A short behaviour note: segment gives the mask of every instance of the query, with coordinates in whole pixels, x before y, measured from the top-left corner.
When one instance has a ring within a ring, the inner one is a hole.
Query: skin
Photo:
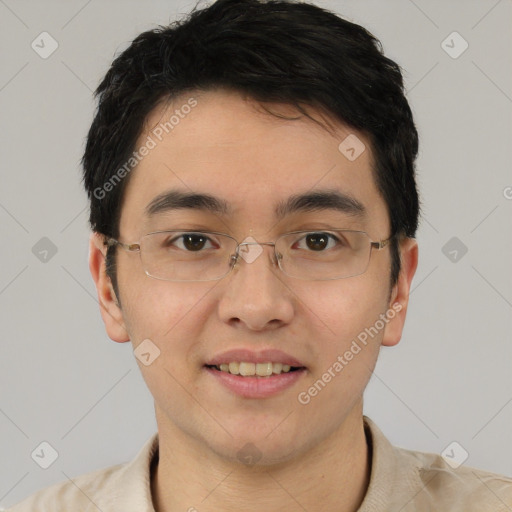
[[[148,337],[162,351],[149,367],[137,361],[154,400],[159,436],[160,461],[151,482],[154,505],[158,512],[243,510],[356,511],[365,496],[371,470],[362,419],[363,393],[375,365],[381,346],[395,346],[400,340],[406,315],[410,286],[417,266],[418,250],[415,240],[401,241],[402,270],[397,284],[390,289],[390,248],[373,252],[367,272],[354,278],[326,281],[305,281],[286,276],[272,262],[272,246],[263,246],[263,254],[250,264],[243,260],[228,276],[219,281],[178,283],[153,279],[145,275],[138,254],[117,250],[120,308],[105,270],[105,251],[100,234],[92,234],[90,244],[90,269],[96,284],[102,315],[110,339],[121,343],[131,341],[134,349]],[[149,116],[141,144],[153,128],[193,96],[199,103],[132,171],[122,204],[119,240],[132,244],[153,229],[194,228],[229,233],[240,242],[250,235],[260,242],[274,241],[280,233],[301,229],[344,228],[365,230],[375,242],[390,235],[389,215],[373,180],[371,146],[364,136],[338,123],[333,135],[303,116],[300,120],[281,120],[262,111],[257,104],[236,93],[218,90],[185,96],[166,111],[160,106]],[[309,371],[293,386],[274,396],[263,399],[240,398],[220,385],[202,367],[208,359],[228,349],[239,348],[278,348],[302,361]],[[298,213],[278,223],[273,216],[274,205],[292,195],[321,188],[333,188],[357,198],[369,210],[365,221],[333,211]],[[200,211],[178,210],[150,222],[144,219],[144,208],[155,196],[171,188],[213,194],[230,202],[235,212],[227,218]],[[299,403],[296,396],[310,387],[347,350],[360,332],[369,327],[396,302],[403,308],[307,406]],[[337,148],[348,133],[355,133],[367,146],[362,155],[351,163]],[[257,464],[246,466],[237,459],[237,452],[247,443],[253,443],[262,454]],[[271,105],[272,111],[297,116],[291,107]]]

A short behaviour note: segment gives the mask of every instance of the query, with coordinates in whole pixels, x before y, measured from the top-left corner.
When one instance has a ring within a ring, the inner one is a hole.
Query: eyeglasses
[[[129,252],[139,252],[144,272],[152,278],[169,281],[212,281],[221,279],[231,272],[241,257],[250,264],[263,252],[262,245],[274,245],[274,258],[282,272],[291,277],[307,280],[332,280],[353,277],[364,273],[369,265],[372,249],[380,250],[387,246],[393,237],[377,242],[372,241],[366,232],[341,229],[324,231],[297,231],[284,234],[278,237],[275,243],[244,242],[239,244],[233,237],[223,233],[191,230],[157,231],[144,235],[138,243],[126,244],[112,238],[105,240],[105,246],[118,246]]]

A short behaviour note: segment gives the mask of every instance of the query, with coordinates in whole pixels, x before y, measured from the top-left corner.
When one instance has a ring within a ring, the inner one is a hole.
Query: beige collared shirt
[[[512,512],[512,479],[502,476],[464,466],[453,469],[440,455],[413,451],[392,446],[377,426],[366,415],[364,419],[367,438],[372,450],[372,462],[370,482],[365,499],[357,512]],[[133,461],[95,471],[52,486],[39,491],[20,503],[10,508],[9,512],[154,512],[151,494],[151,463],[158,450],[158,435],[156,432],[145,444]]]

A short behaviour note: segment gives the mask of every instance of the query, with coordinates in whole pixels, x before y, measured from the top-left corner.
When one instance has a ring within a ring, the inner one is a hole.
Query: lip
[[[277,349],[269,349],[257,351],[249,349],[231,349],[215,356],[206,362],[205,365],[212,366],[217,366],[221,364],[228,364],[232,362],[265,363],[269,362],[286,364],[295,367],[306,367],[301,361],[282,351]]]
[[[277,394],[292,386],[306,374],[307,370],[304,368],[292,372],[277,374],[266,377],[244,377],[221,371],[205,366],[204,369],[216,381],[235,394],[245,398],[268,398]]]

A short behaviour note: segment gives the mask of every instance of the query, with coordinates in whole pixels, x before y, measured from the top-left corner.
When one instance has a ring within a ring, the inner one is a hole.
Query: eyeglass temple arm
[[[104,245],[109,247],[117,245],[121,246],[124,249],[131,252],[138,251],[140,251],[140,244],[135,243],[133,244],[126,244],[119,241],[113,238],[108,238],[108,239],[104,241]]]
[[[372,249],[373,248],[374,248],[378,250],[382,249],[388,245],[391,241],[393,239],[394,235],[392,235],[392,236],[385,240],[382,240],[378,242],[371,242]]]

